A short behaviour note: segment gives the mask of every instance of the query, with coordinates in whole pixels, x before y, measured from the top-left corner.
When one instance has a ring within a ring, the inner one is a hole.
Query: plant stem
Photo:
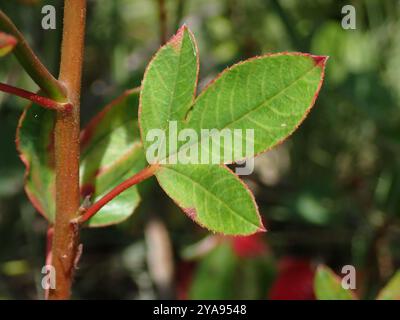
[[[71,284],[78,252],[79,230],[69,223],[77,217],[80,204],[79,181],[79,166],[80,96],[86,14],[86,0],[64,0],[64,24],[61,56],[60,79],[67,89],[69,102],[74,106],[72,112],[57,112],[55,128],[55,156],[56,178],[56,215],[54,229],[54,237],[52,249],[52,260],[56,273],[56,289],[50,290],[49,299],[68,299],[70,296]]]
[[[165,0],[157,0],[158,4],[159,18],[160,38],[160,41],[161,45],[165,44],[167,40],[168,35],[167,18],[167,12],[166,7]]]
[[[304,50],[306,51],[307,46],[297,30],[294,26],[295,26],[290,16],[289,15],[282,6],[279,0],[271,0],[271,4],[274,9],[280,17],[283,24],[286,29],[292,43],[292,45],[300,50]]]
[[[60,110],[71,111],[72,105],[68,103],[61,103],[53,100],[25,90],[20,88],[14,87],[0,82],[0,91],[15,95],[20,97],[31,101],[45,108],[55,110]]]
[[[121,193],[130,187],[139,183],[149,178],[154,175],[157,170],[159,166],[157,165],[152,165],[147,167],[141,171],[130,178],[121,183],[108,193],[86,210],[82,216],[78,218],[78,223],[82,224],[87,221],[92,217],[105,205]]]
[[[45,263],[48,267],[48,265],[52,265],[52,245],[54,232],[54,228],[51,226],[49,226],[48,229],[46,239],[46,258]],[[45,293],[45,299],[46,301],[49,297],[49,290],[46,290]]]
[[[13,51],[13,52],[20,63],[29,75],[48,97],[59,102],[67,102],[65,87],[56,79],[51,74],[41,62],[31,48],[24,37],[14,24],[2,10],[0,10],[0,29],[15,37],[18,41]]]
[[[180,28],[180,24],[184,13],[185,5],[185,0],[177,0],[176,8],[175,21],[175,30],[177,30]]]

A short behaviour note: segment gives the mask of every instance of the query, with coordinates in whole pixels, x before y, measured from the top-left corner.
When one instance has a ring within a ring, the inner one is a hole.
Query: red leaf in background
[[[279,269],[277,278],[274,283],[268,297],[273,300],[315,300],[313,284],[315,269],[310,261],[306,259],[288,257],[282,259],[279,264]]]
[[[232,246],[235,253],[238,257],[257,257],[263,255],[268,252],[268,248],[265,242],[262,234],[258,233],[250,236],[244,236],[232,237]]]
[[[3,32],[0,32],[0,57],[1,57],[10,52],[14,48],[17,43],[17,41],[14,37]]]
[[[178,300],[188,300],[189,296],[189,292],[192,282],[193,274],[196,266],[196,262],[180,262],[177,269],[177,277],[176,296]]]

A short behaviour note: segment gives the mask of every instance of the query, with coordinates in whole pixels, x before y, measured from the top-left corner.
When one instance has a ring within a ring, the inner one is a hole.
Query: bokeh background
[[[357,292],[361,298],[371,299],[400,266],[400,1],[394,0],[164,0],[166,20],[160,19],[160,0],[89,0],[82,102],[82,126],[107,103],[126,89],[139,85],[146,65],[159,46],[163,35],[161,25],[165,23],[167,36],[171,36],[182,23],[186,23],[195,34],[199,47],[201,65],[200,84],[201,88],[227,66],[252,56],[281,51],[301,51],[330,56],[324,85],[315,107],[301,128],[284,144],[257,158],[255,173],[243,179],[254,192],[268,232],[247,238],[229,238],[211,234],[197,226],[180,211],[152,180],[142,185],[143,203],[131,218],[120,225],[101,229],[86,229],[82,231],[83,255],[76,276],[73,295],[77,299],[155,299],[160,298],[313,299],[312,281],[316,264],[325,263],[338,273],[344,265],[355,265],[357,272]],[[41,299],[43,295],[40,285],[44,262],[46,221],[31,207],[23,190],[23,166],[18,157],[14,143],[17,122],[26,102],[0,93],[0,299]],[[48,67],[56,75],[62,27],[62,1],[18,0],[0,0],[0,8],[11,16]],[[0,60],[0,80],[34,91],[36,87],[11,56]],[[46,4],[56,5],[58,15],[57,29],[46,31],[41,28],[41,7]],[[357,11],[357,30],[341,29],[341,8],[346,4],[353,4]]]

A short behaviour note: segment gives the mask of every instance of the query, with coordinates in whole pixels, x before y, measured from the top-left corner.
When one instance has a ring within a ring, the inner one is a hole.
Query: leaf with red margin
[[[0,57],[2,57],[11,52],[16,45],[17,43],[17,39],[10,35],[3,32],[0,32]]]
[[[81,186],[82,199],[90,195],[95,201],[109,191],[123,180],[144,168],[146,164],[139,136],[138,122],[136,116],[138,109],[138,90],[129,90],[107,106],[96,116],[81,133]],[[33,104],[26,108],[20,120],[16,141],[20,156],[26,167],[26,173],[25,190],[34,207],[50,222],[54,222],[55,212],[55,173],[54,166],[53,133],[55,118],[55,112]],[[95,227],[104,226],[118,223],[128,218],[139,204],[140,199],[137,189],[133,187],[121,194],[99,211],[95,217],[88,221],[88,225]]]
[[[26,167],[25,178],[25,190],[29,198],[33,205],[48,221],[53,222],[55,215],[55,183],[54,152],[53,134],[55,119],[55,113],[35,104],[30,104],[24,111],[19,121],[17,132],[16,142],[20,157]]]
[[[230,235],[249,235],[261,231],[265,231],[253,195],[240,179],[225,166],[215,165],[178,165],[162,165],[157,172],[156,176],[161,186],[165,191],[184,211],[189,217],[199,224],[215,232]]]
[[[155,129],[164,130],[168,135],[168,123],[172,120],[182,120],[193,103],[195,96],[199,68],[198,53],[197,46],[193,35],[186,26],[182,26],[178,31],[165,45],[161,47],[147,66],[141,86],[139,118],[142,140],[146,150],[152,143],[146,139],[150,130]],[[160,142],[166,144],[168,149],[168,139]]]
[[[123,181],[141,170],[146,166],[146,162],[142,147],[136,115],[138,110],[139,100],[139,90],[131,90],[112,102],[93,118],[82,132],[81,137],[81,186],[82,200],[88,195],[94,203]],[[122,222],[132,214],[141,200],[136,186],[132,186],[103,207],[88,222],[88,227],[100,227]]]
[[[196,222],[214,231],[234,235],[247,235],[264,229],[260,220],[257,208],[248,190],[234,179],[227,169],[216,165],[174,165],[177,155],[183,155],[194,147],[198,152],[193,153],[203,160],[203,151],[209,158],[215,159],[214,150],[204,150],[201,142],[203,138],[212,139],[220,139],[220,132],[224,129],[240,129],[243,133],[250,129],[254,130],[255,134],[254,138],[243,134],[238,143],[244,146],[254,142],[254,150],[239,151],[230,146],[230,150],[224,150],[224,145],[220,143],[218,159],[220,164],[233,162],[247,158],[269,149],[286,139],[302,122],[315,102],[323,80],[326,57],[315,56],[299,53],[281,53],[254,58],[238,64],[224,71],[193,101],[193,95],[196,91],[198,68],[198,56],[194,37],[184,25],[178,32],[165,46],[161,47],[147,67],[142,84],[139,117],[142,139],[147,155],[153,156],[152,163],[160,163],[160,168],[155,174],[160,184],[169,196]],[[178,129],[193,129],[199,139],[178,142],[178,146],[173,146],[170,140],[169,123],[176,120]],[[165,134],[155,137],[161,140],[156,143],[148,139],[152,129]],[[204,137],[202,129],[213,129],[217,132]],[[237,192],[244,204],[237,203],[233,192]],[[187,159],[189,163],[198,163],[193,159]],[[230,206],[230,202],[234,203],[238,210]],[[229,153],[230,159],[224,156]],[[220,183],[221,178],[226,180]]]
[[[222,142],[218,151],[201,149],[201,152],[209,152],[201,158],[220,159],[220,163],[230,163],[252,157],[269,150],[289,137],[299,126],[308,114],[315,102],[323,82],[325,65],[327,58],[303,53],[278,53],[253,58],[236,64],[226,69],[205,88],[197,98],[185,126],[194,129],[202,139],[202,129],[217,129],[215,134],[211,134],[204,138],[220,140],[219,134],[223,130],[240,130],[242,137],[235,136],[235,144],[226,148]],[[254,145],[251,150],[234,150],[236,143],[243,146]],[[249,137],[245,134],[247,130],[254,130],[254,137]],[[185,152],[185,148],[194,147],[187,144],[179,152]],[[202,144],[201,138],[197,144]]]

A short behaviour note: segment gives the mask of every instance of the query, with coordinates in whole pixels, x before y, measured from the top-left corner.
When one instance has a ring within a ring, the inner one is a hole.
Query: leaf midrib
[[[210,195],[219,202],[221,203],[232,212],[235,216],[249,224],[257,228],[259,227],[258,225],[247,219],[239,214],[226,203],[219,198],[217,197],[206,188],[198,182],[192,179],[188,176],[182,173],[170,166],[169,167],[163,166],[163,169],[171,170],[172,171],[192,182],[203,190]]]
[[[176,89],[179,78],[179,76],[181,69],[182,53],[181,50],[178,59],[178,68],[175,77],[173,85],[173,89],[172,91],[170,100],[168,104],[167,119],[167,123],[165,123],[162,130],[165,132],[168,126],[168,123],[172,114],[172,107],[175,95],[176,95]],[[165,135],[162,141],[161,140],[160,146],[163,147],[163,145],[166,141],[166,137]],[[180,50],[184,49],[183,48],[184,40],[184,35],[183,33],[182,40]],[[158,72],[157,68],[156,69]]]

